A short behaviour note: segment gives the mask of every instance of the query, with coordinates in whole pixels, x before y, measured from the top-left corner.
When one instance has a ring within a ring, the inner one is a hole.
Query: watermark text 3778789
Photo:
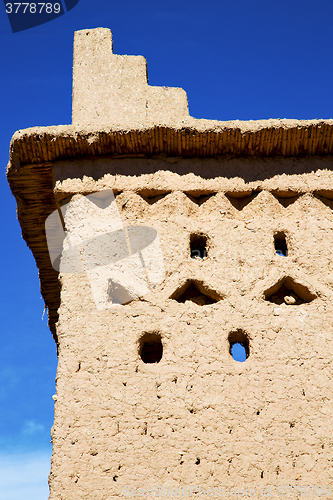
[[[32,3],[6,3],[6,14],[24,14],[28,13],[33,14],[40,14],[44,11],[48,14],[54,13],[59,14],[61,10],[61,4],[57,3],[36,3],[30,2]]]
[[[13,33],[21,31],[43,24],[63,15],[78,4],[79,0],[50,0],[47,2],[9,2],[4,0],[5,7],[11,26]]]

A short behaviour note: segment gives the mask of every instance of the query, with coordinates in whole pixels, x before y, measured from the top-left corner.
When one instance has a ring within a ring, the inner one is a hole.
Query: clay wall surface
[[[86,195],[108,189],[113,190],[123,226],[149,226],[157,231],[162,252],[165,276],[162,282],[143,296],[124,304],[112,304],[112,297],[98,309],[92,291],[91,280],[86,273],[61,273],[61,303],[57,328],[59,351],[55,421],[52,433],[54,450],[50,478],[50,500],[107,500],[140,495],[139,488],[217,488],[214,496],[234,497],[231,488],[248,490],[247,496],[263,497],[262,488],[271,488],[269,497],[287,496],[278,486],[309,487],[305,496],[310,497],[311,485],[324,487],[324,497],[332,498],[325,489],[332,485],[333,459],[332,382],[333,208],[332,157],[278,158],[212,159],[144,158],[65,161],[54,163],[55,196],[59,204],[75,207],[66,213],[67,231],[75,230],[75,225],[97,227],[107,212],[90,202],[88,212],[77,210],[75,204]],[[139,354],[144,340],[159,338],[164,348],[159,363],[144,363]],[[244,363],[235,361],[230,354],[230,342],[238,340],[248,344],[249,356]],[[191,242],[196,234],[206,237],[207,258],[191,258]],[[289,256],[276,255],[274,236],[285,240]],[[301,496],[301,491],[294,488],[289,496]],[[312,491],[313,498],[320,496],[321,490]]]
[[[109,124],[113,119],[119,124],[129,120],[150,121],[157,123],[174,123],[189,116],[187,98],[185,91],[179,88],[156,87],[148,85],[147,74],[147,64],[145,58],[141,56],[130,56],[113,54],[112,39],[111,31],[106,28],[84,30],[76,31],[74,37],[73,87],[72,123],[77,125],[99,123]]]

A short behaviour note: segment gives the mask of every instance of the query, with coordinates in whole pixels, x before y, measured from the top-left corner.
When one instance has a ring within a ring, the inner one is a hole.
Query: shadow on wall
[[[173,172],[180,175],[193,174],[205,179],[212,179],[218,177],[232,178],[237,177],[243,178],[245,182],[260,181],[282,174],[295,175],[310,173],[319,169],[331,169],[332,163],[332,157],[313,157],[260,157],[226,158],[179,158],[175,157],[133,158],[127,158],[117,159],[117,157],[90,160],[84,159],[72,161],[66,161],[66,168],[58,172],[58,180],[62,181],[68,178],[76,178],[79,169],[80,177],[87,176],[97,181],[106,174],[115,175],[119,174],[133,176],[140,176],[144,174],[152,174],[159,170]]]

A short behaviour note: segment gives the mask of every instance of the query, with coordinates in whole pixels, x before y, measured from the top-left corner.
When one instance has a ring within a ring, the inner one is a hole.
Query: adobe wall
[[[113,41],[110,29],[104,28],[77,30],[74,35],[73,88],[72,123],[79,126],[90,124],[109,124],[113,122],[119,124],[149,121],[155,123],[174,123],[189,118],[187,98],[186,92],[180,88],[176,88],[149,86],[147,76],[147,64],[144,57],[113,54]]]
[[[224,488],[225,499],[233,495],[231,488],[254,488],[256,497],[263,497],[261,489],[271,486],[271,498],[279,497],[279,486],[332,486],[332,355],[333,219],[332,158],[201,159],[157,158],[105,159],[58,162],[54,164],[55,194],[60,203],[75,202],[85,195],[108,188],[114,191],[123,225],[144,225],[157,229],[163,255],[165,278],[161,284],[142,297],[124,305],[110,303],[103,309],[97,309],[87,274],[61,274],[61,303],[57,328],[59,348],[52,465],[50,477],[50,500],[108,500],[141,493],[133,488],[181,487]],[[159,363],[144,363],[140,356],[140,340],[144,334],[161,335],[163,355]],[[250,357],[243,363],[235,361],[230,354],[229,334],[248,336]],[[190,251],[190,236],[198,232],[207,236],[207,259],[192,259]],[[213,304],[184,299],[181,292],[189,279]],[[79,225],[98,226],[103,208],[89,214],[73,211]],[[285,233],[289,257],[277,256],[274,246],[274,233]],[[280,285],[290,289],[285,300],[279,291]]]

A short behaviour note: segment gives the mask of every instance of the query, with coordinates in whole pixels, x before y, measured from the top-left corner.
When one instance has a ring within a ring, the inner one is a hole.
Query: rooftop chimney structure
[[[220,122],[189,117],[186,93],[182,89],[148,86],[146,61],[143,57],[113,55],[111,31],[100,28],[75,32],[73,80],[73,125],[32,128],[15,132],[11,144],[7,178],[16,200],[23,236],[36,260],[51,331],[57,344],[58,362],[54,425],[52,429],[53,455],[49,479],[51,500],[106,500],[137,497],[296,497],[333,498],[333,368],[333,172],[333,120],[276,120]],[[238,363],[231,354],[236,344],[242,346],[247,360]]]

